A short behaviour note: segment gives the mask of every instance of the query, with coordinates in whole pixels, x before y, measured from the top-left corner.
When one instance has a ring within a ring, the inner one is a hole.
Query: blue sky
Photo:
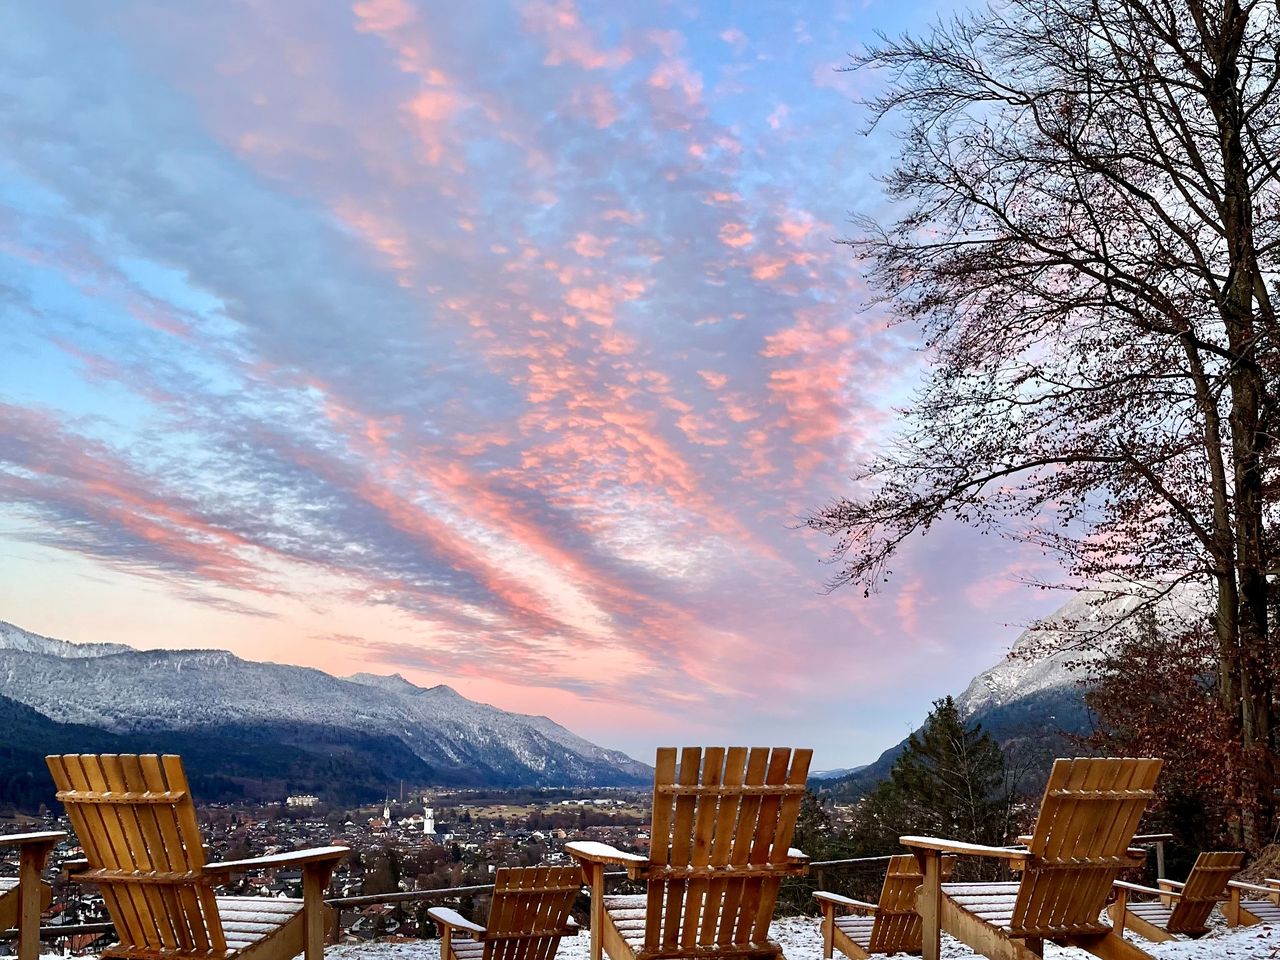
[[[794,529],[797,516],[850,489],[848,474],[885,440],[924,363],[909,329],[887,327],[843,246],[850,213],[881,211],[876,175],[893,157],[891,129],[865,138],[857,99],[876,77],[837,71],[873,32],[918,25],[936,13],[924,3],[440,3],[374,0],[347,5],[258,0],[233,4],[10,4],[0,50],[0,617],[49,635],[158,647],[212,647],[344,673],[395,671],[512,709],[549,714],[590,738],[646,757],[659,742],[777,742],[817,746],[820,767],[867,761],[1007,648],[1021,623],[1055,605],[1017,580],[1046,573],[1042,558],[948,527],[909,547],[882,595],[824,594],[826,544]]]

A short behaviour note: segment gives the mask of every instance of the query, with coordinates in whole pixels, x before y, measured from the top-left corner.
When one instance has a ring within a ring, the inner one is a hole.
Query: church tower
[[[430,807],[426,807],[424,813],[424,826],[423,831],[425,835],[435,835],[434,810]]]

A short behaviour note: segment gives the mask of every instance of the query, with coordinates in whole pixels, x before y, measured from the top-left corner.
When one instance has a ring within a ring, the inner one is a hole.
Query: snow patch
[[[1218,928],[1200,940],[1155,944],[1134,940],[1156,960],[1261,960],[1280,956],[1280,926],[1257,926],[1232,930]],[[439,941],[404,941],[337,945],[326,948],[326,960],[440,960]],[[787,960],[822,960],[821,938],[817,919],[796,917],[776,920],[771,927],[771,937],[779,943]],[[589,933],[584,930],[578,937],[563,938],[555,960],[589,960]],[[1045,944],[1044,960],[1093,960],[1092,956],[1081,950]],[[978,956],[962,944],[944,935],[942,955],[945,960],[969,960]]]

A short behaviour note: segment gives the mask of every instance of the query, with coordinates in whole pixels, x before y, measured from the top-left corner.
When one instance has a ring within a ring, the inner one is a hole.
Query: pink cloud
[[[633,225],[643,222],[644,218],[642,214],[630,210],[615,208],[604,210],[600,217],[605,221],[617,221]]]
[[[353,4],[352,9],[358,20],[357,29],[369,32],[380,32],[396,30],[416,20],[416,11],[408,0],[362,0]]]
[[[751,260],[751,276],[758,280],[771,280],[781,275],[784,270],[790,265],[791,261],[789,257],[762,253]]]
[[[410,237],[401,225],[370,210],[360,209],[352,202],[342,202],[336,211],[337,215],[360,234],[382,254],[393,269],[400,274],[402,286],[412,286],[411,275],[416,264],[410,253]]]
[[[726,205],[741,202],[741,197],[737,192],[721,191],[712,191],[704,196],[703,202],[710,205]]]
[[[570,101],[570,111],[575,115],[584,118],[598,129],[604,130],[616,123],[622,113],[610,88],[600,85],[590,85],[573,90]]]
[[[682,59],[670,58],[659,62],[650,74],[646,82],[650,89],[661,92],[668,99],[670,109],[686,116],[696,111],[701,105],[703,83],[701,75]]]
[[[743,223],[728,223],[721,227],[719,234],[721,241],[726,245],[733,248],[741,248],[749,245],[754,242],[754,236]]]
[[[612,238],[604,238],[583,232],[577,235],[571,245],[573,250],[580,256],[587,258],[600,258],[605,256],[609,247],[613,242]]]
[[[778,231],[786,240],[794,244],[799,244],[805,241],[817,226],[815,219],[811,214],[805,211],[789,211],[779,220]]]
[[[622,48],[607,50],[600,49],[590,29],[585,25],[573,0],[559,0],[555,2],[540,2],[528,3],[524,9],[524,24],[526,31],[542,40],[547,50],[544,63],[550,67],[570,63],[587,70],[615,69],[629,62],[632,56],[629,50]]]

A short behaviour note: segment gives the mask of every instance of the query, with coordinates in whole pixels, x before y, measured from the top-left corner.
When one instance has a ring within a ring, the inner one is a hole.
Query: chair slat
[[[653,812],[651,832],[650,862],[657,866],[666,866],[670,860],[670,844],[672,820],[674,813],[674,798],[669,794],[655,793],[653,799]],[[657,943],[664,925],[665,888],[659,884],[648,884],[647,891],[645,943]],[[675,783],[677,751],[673,748],[660,748],[657,753],[655,768],[655,785]]]
[[[733,795],[727,792],[717,806],[713,839],[706,866],[728,864],[736,835],[736,828],[741,805],[725,798]],[[714,876],[708,879],[697,943],[701,947],[710,947],[717,935],[730,881],[720,876]],[[722,790],[746,789],[744,785],[747,757],[747,749],[742,747],[730,747],[725,753],[720,785]]]
[[[755,791],[749,790],[744,793],[739,805],[734,837],[729,854],[729,863],[736,867],[745,867],[749,861],[758,824],[762,795]],[[716,944],[721,945],[734,942],[736,934],[736,923],[745,891],[746,879],[733,879],[728,882],[720,918]],[[743,785],[748,788],[762,786],[765,780],[770,752],[765,748],[751,748],[748,753]]]
[[[692,848],[692,829],[698,798],[691,794],[675,795],[675,810],[672,825],[669,864],[687,869]],[[681,925],[686,905],[687,880],[681,875],[667,880],[665,897],[662,939],[664,946],[675,948],[681,943]],[[685,786],[698,784],[701,773],[702,749],[687,746],[681,752],[678,783]]]
[[[705,788],[704,792],[696,793],[696,808],[692,830],[692,848],[690,854],[690,880],[686,891],[681,944],[693,950],[699,942],[702,918],[709,886],[709,868],[711,847],[714,840],[713,831],[717,821],[721,801],[730,795],[721,792],[724,775],[725,748],[711,747],[703,752],[700,788]]]

